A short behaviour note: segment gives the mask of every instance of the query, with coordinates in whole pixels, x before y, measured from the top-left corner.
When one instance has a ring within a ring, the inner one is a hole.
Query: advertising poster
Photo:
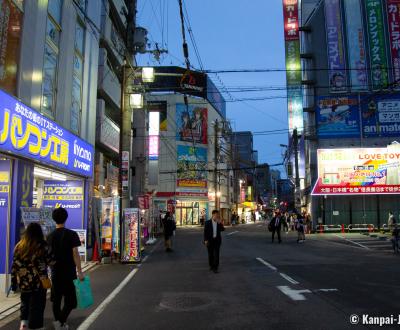
[[[359,137],[360,135],[359,113],[358,98],[355,96],[325,96],[317,98],[316,116],[317,126],[317,134],[319,138]]]
[[[124,229],[124,239],[122,255],[122,262],[139,262],[141,258],[140,243],[140,232],[139,213],[139,209],[133,208],[124,209],[124,219],[123,223]]]
[[[289,87],[287,91],[288,103],[288,119],[289,129],[291,132],[295,128],[297,128],[298,132],[301,133],[304,127],[303,117],[303,113],[302,96],[301,87],[295,88]]]
[[[301,72],[300,49],[300,41],[298,40],[285,41],[285,54],[286,56],[285,61],[287,70],[286,75],[287,85],[294,86],[301,86]]]
[[[20,207],[21,215],[21,219],[23,223],[25,228],[32,222],[37,222],[41,225],[44,236],[46,236],[56,229],[56,224],[52,218],[52,214],[53,208],[49,208],[43,207],[44,208],[24,207]]]
[[[81,260],[86,262],[87,257],[86,250],[87,252],[86,245],[86,230],[84,229],[71,229],[74,231],[78,234],[81,244],[82,245],[78,247],[78,251],[81,258]]]
[[[318,164],[318,179],[311,194],[316,195],[329,195],[336,194],[340,195],[357,194],[367,195],[386,194],[400,194],[400,151],[399,144],[391,145],[386,148],[359,148],[337,149],[321,149],[317,150]]]
[[[119,208],[119,204],[120,198],[118,197],[114,197],[113,206],[113,211],[114,216],[112,229],[112,251],[119,254],[120,252],[120,223]]]
[[[394,94],[392,95],[382,95],[371,97],[366,97],[361,100],[362,117],[363,133],[364,137],[394,137],[400,135],[400,95]]]
[[[343,35],[342,24],[340,0],[325,0],[325,12],[326,30],[327,50],[330,88],[331,92],[347,92],[347,77]]]
[[[184,104],[177,104],[176,107],[177,139],[178,141],[187,142],[191,142],[203,144],[208,144],[207,138],[208,120],[208,115],[206,107],[192,105],[188,105],[188,107]]]
[[[10,171],[11,167],[11,163],[10,160],[0,160],[0,273],[4,274],[6,266],[7,236],[8,229],[7,225],[9,221],[9,195],[10,191],[11,175]]]
[[[17,75],[20,49],[20,43],[22,28],[22,22],[23,14],[11,0],[0,1],[0,89],[12,94],[16,94]]]
[[[50,208],[57,208],[62,207],[66,209],[68,213],[68,218],[66,224],[66,228],[74,228],[78,229],[83,227],[83,209],[84,189],[84,185],[83,181],[77,180],[60,181],[54,180],[44,180],[43,191],[43,207]]]
[[[366,54],[365,37],[363,25],[363,19],[360,0],[347,0],[343,2],[345,10],[347,37],[348,64],[350,71],[351,91],[364,91],[368,90],[368,82],[367,63]]]
[[[61,127],[56,123],[20,102],[14,98],[0,90],[0,149],[13,154],[47,164],[66,171],[73,172],[86,177],[92,177],[94,156],[94,147],[85,141]]]
[[[113,215],[114,215],[113,206],[113,198],[104,198],[100,200],[102,201],[101,206],[100,230],[101,248],[102,251],[111,251],[112,249]]]
[[[400,0],[386,0],[386,7],[388,27],[389,37],[389,42],[391,57],[391,63],[393,78],[393,82],[397,82],[400,83]],[[400,89],[397,85],[395,89]]]
[[[371,74],[372,86],[373,90],[379,90],[387,87],[388,85],[387,58],[385,41],[384,24],[383,16],[382,1],[370,0],[366,0],[364,1],[366,9],[368,33]]]
[[[193,147],[189,146],[177,145],[177,188],[186,188],[207,189],[207,180],[208,176],[207,167],[207,148]]]

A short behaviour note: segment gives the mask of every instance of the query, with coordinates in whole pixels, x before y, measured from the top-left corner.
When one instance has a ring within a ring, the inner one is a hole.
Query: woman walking
[[[297,243],[299,243],[301,241],[305,242],[305,235],[304,230],[305,232],[304,224],[304,220],[300,215],[297,220],[297,224],[296,229],[297,227],[298,236]]]
[[[166,252],[172,252],[172,242],[171,238],[173,235],[176,228],[176,225],[174,220],[170,212],[167,212],[163,220],[163,225],[164,239]]]
[[[12,290],[16,291],[19,286],[21,293],[20,297],[21,303],[20,311],[21,313],[21,319],[20,330],[31,329],[44,329],[43,325],[44,321],[44,313],[46,302],[46,294],[47,290],[51,285],[47,273],[48,266],[53,263],[46,241],[45,242],[41,226],[37,223],[30,223],[27,228],[22,238],[15,248],[14,253],[12,269]]]

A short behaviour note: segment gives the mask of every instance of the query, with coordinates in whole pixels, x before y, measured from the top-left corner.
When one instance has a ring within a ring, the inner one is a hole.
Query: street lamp
[[[130,98],[129,99],[130,107],[133,109],[139,109],[143,108],[144,100],[143,94],[138,93],[134,93],[129,95]]]
[[[155,78],[154,67],[143,67],[142,70],[142,81],[145,83],[150,83],[154,82]]]

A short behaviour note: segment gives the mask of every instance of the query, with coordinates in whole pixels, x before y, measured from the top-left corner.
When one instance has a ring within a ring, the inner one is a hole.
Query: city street
[[[200,228],[179,228],[174,241],[174,253],[165,253],[160,241],[140,266],[124,265],[117,264],[100,266],[90,273],[96,305],[85,311],[74,311],[69,321],[71,328],[88,329],[302,329],[356,329],[350,322],[350,315],[390,316],[400,312],[400,256],[378,249],[366,249],[355,244],[343,244],[343,238],[336,236],[312,235],[307,237],[306,243],[297,244],[295,233],[283,234],[283,242],[271,244],[270,235],[263,224],[252,224],[228,228],[224,234],[221,255],[220,273],[214,274],[208,270],[206,250],[202,244],[202,232]],[[51,310],[48,302],[46,313],[46,327],[51,330]],[[17,320],[3,327],[5,329],[16,329],[19,325]],[[378,327],[370,325],[364,327],[372,329]],[[114,291],[119,284],[119,293]],[[130,275],[128,282],[123,280]]]

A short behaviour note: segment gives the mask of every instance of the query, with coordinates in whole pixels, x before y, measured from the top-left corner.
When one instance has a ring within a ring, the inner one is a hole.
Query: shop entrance
[[[179,202],[176,207],[176,213],[175,211],[176,219],[176,223],[178,226],[197,225],[200,223],[199,220],[199,216],[200,212],[199,207],[199,203],[197,202]]]

